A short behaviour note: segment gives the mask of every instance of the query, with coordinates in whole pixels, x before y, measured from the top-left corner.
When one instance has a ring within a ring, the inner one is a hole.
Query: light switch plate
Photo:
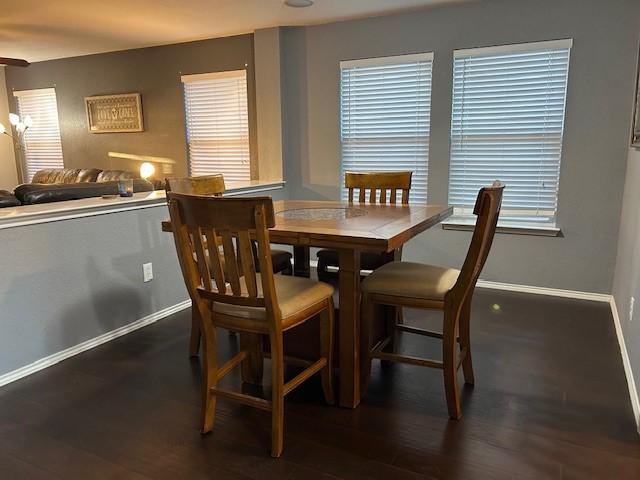
[[[153,272],[152,263],[147,263],[143,264],[143,280],[145,283],[150,281],[153,280]]]

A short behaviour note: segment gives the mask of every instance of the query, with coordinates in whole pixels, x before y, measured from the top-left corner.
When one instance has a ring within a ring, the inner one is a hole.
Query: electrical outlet
[[[629,310],[629,322],[632,322],[634,309],[635,299],[634,297],[631,297],[630,301]]]
[[[154,279],[153,278],[153,270],[152,263],[147,263],[143,264],[143,281],[145,282],[149,282]]]

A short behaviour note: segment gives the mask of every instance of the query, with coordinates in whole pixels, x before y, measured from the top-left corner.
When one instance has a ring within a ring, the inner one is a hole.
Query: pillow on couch
[[[62,168],[60,169],[45,169],[37,171],[32,178],[31,183],[51,184],[58,183],[62,183],[69,184],[78,183],[95,182],[101,170],[92,168],[90,169],[78,169]]]
[[[126,171],[120,170],[104,170],[99,173],[97,177],[96,181],[100,183],[128,179],[134,179],[139,178],[139,174],[135,172]]]
[[[114,195],[118,194],[118,182],[116,181],[98,183],[94,182],[88,183],[60,184],[24,184],[17,187],[14,192],[17,199],[25,205],[36,204],[79,199],[97,197],[104,195]],[[142,179],[133,179],[134,193],[154,190],[152,183]]]

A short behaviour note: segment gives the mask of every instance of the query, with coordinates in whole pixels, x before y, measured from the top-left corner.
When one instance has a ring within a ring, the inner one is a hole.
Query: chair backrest
[[[458,301],[463,302],[473,290],[488,256],[494,237],[501,206],[504,184],[499,181],[495,181],[492,186],[483,188],[479,190],[473,213],[477,216],[476,222],[470,246],[457,281],[452,291]]]
[[[268,228],[275,226],[275,220],[272,199],[268,197],[236,198],[210,197],[190,195],[168,192],[167,196],[176,247],[185,282],[192,299],[199,299],[199,309],[208,301],[212,301],[240,306],[266,308],[267,317],[279,321],[280,314],[275,291]],[[252,248],[252,235],[256,238],[259,266],[261,274],[257,275]],[[215,249],[206,249],[207,245],[222,245]],[[261,281],[262,293],[259,296],[258,281]]]
[[[348,196],[349,202],[354,202],[354,189],[359,189],[358,203],[368,203],[396,204],[397,198],[397,193],[401,191],[401,204],[408,204],[411,185],[412,171],[405,171],[403,172],[345,172],[345,186],[348,190]],[[370,192],[367,196],[367,190]]]
[[[194,195],[204,195],[221,196],[225,191],[225,186],[223,174],[210,175],[193,177],[171,178],[166,178],[166,190],[179,193]]]

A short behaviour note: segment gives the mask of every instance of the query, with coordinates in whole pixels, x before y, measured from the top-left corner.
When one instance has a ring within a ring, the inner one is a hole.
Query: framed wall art
[[[141,97],[139,93],[122,94],[85,97],[85,101],[87,114],[88,128],[89,132],[94,133],[108,133],[139,132],[144,131],[141,101]]]

